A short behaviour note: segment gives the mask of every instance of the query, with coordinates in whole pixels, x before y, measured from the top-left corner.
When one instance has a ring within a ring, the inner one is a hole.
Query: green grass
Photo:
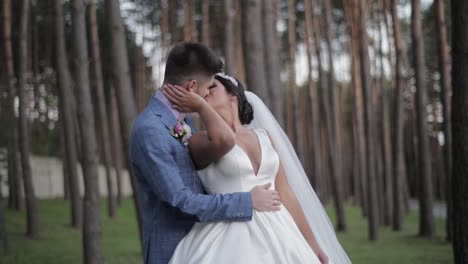
[[[379,233],[380,239],[376,242],[370,242],[368,239],[368,228],[367,221],[362,216],[361,209],[356,207],[346,207],[346,213],[348,228],[348,233],[338,233],[338,237],[340,241],[353,263],[364,264],[447,264],[453,263],[453,258],[451,245],[445,241],[445,219],[436,219],[436,224],[437,236],[432,240],[430,240],[416,236],[418,229],[418,214],[412,211],[405,219],[404,224],[404,228],[402,232],[395,232],[389,227],[382,227]],[[331,208],[327,208],[330,215],[333,219],[333,214]]]
[[[339,239],[353,262],[359,264],[384,264],[388,263],[406,264],[453,263],[451,246],[443,241],[444,220],[437,219],[438,236],[432,241],[416,237],[418,220],[415,212],[405,218],[405,228],[403,232],[394,232],[387,228],[382,228],[380,232],[380,241],[372,243],[367,240],[367,222],[362,218],[360,208],[348,207],[346,211],[349,231],[345,234],[338,234]],[[39,201],[40,224],[41,230],[39,240],[31,240],[25,237],[25,213],[7,210],[6,220],[9,243],[9,248],[6,254],[0,257],[0,263],[13,263],[17,264],[28,263],[67,263],[82,263],[81,231],[70,229],[68,222],[69,216],[68,203],[60,199]],[[139,246],[136,222],[132,200],[125,199],[123,207],[119,209],[117,218],[113,221],[107,217],[105,211],[105,202],[102,203],[103,237],[102,245],[105,263],[142,263]],[[328,210],[333,218],[332,210]]]

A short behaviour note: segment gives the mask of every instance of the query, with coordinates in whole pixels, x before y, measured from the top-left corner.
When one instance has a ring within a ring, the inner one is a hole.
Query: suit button
[[[242,215],[239,213],[237,213],[237,216],[240,217]]]
[[[233,213],[232,216],[235,217],[236,217],[236,213]]]

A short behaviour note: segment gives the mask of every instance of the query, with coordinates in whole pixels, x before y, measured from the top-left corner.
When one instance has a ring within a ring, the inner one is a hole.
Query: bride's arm
[[[290,213],[299,229],[309,245],[317,255],[322,263],[328,263],[328,258],[320,247],[310,227],[303,211],[294,193],[291,189],[287,180],[281,161],[280,162],[279,169],[276,177],[275,184],[275,189],[280,193],[281,201]]]
[[[279,168],[275,180],[275,188],[280,195],[282,204],[285,206],[293,218],[300,231],[312,249],[318,257],[322,264],[328,264],[328,258],[318,243],[312,230],[299,203],[295,194],[292,190],[288,182],[281,160],[280,161]],[[267,133],[274,148],[273,142],[268,132]]]
[[[190,138],[188,147],[193,161],[197,169],[201,169],[223,156],[233,148],[235,144],[235,137],[234,133],[230,127],[212,107],[201,97],[195,93],[187,90],[181,87],[169,85],[163,88],[163,92],[169,100],[173,103],[175,108],[184,112],[197,112],[199,115],[207,130],[195,134]]]

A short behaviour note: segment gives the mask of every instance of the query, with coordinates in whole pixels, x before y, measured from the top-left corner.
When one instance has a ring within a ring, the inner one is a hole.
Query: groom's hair
[[[223,63],[210,49],[201,43],[187,42],[181,42],[183,43],[176,44],[169,53],[166,63],[164,78],[164,83],[176,84],[181,85],[187,81],[195,79],[199,81],[200,77],[210,78],[215,74],[222,71]]]

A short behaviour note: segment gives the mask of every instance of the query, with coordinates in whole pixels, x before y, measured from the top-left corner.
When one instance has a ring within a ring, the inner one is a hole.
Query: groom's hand
[[[274,190],[269,190],[271,183],[268,184],[257,186],[251,190],[252,198],[253,209],[260,212],[265,211],[279,211],[281,203],[280,201],[280,197],[278,192]]]

